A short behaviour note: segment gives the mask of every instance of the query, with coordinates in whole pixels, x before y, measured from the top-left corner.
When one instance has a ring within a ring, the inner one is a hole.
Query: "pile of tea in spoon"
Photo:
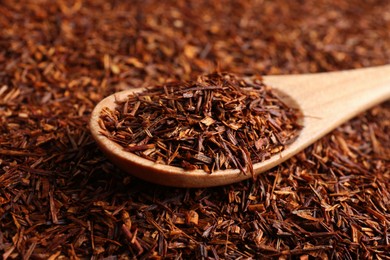
[[[124,151],[132,152],[139,156],[161,164],[181,167],[187,170],[203,169],[207,173],[228,169],[238,169],[243,173],[253,174],[253,164],[263,161],[280,152],[296,138],[301,128],[299,121],[301,114],[298,109],[289,107],[279,99],[271,89],[262,82],[261,78],[248,81],[228,73],[214,73],[202,76],[193,81],[168,83],[162,86],[147,89],[139,93],[132,93],[125,99],[117,102],[115,109],[104,108],[101,112],[100,119],[101,133],[111,140],[121,145]]]

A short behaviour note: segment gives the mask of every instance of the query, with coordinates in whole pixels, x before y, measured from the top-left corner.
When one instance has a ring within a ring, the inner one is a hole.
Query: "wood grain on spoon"
[[[365,110],[390,98],[390,65],[384,66],[336,72],[296,75],[268,76],[264,77],[265,84],[278,91],[281,99],[293,106],[299,106],[304,116],[303,121],[303,128],[298,138],[280,153],[263,162],[254,164],[255,175],[261,173],[281,163],[305,148],[338,126]],[[101,110],[105,107],[115,110],[117,100],[126,99],[129,94],[142,91],[144,89],[129,89],[112,95],[104,99],[96,106],[91,115],[90,128],[93,136],[102,150],[110,160],[123,170],[144,180],[164,185],[180,187],[208,187],[229,184],[253,177],[249,174],[244,175],[237,169],[218,171],[210,174],[201,170],[187,171],[181,168],[159,164],[140,157],[132,153],[124,151],[122,147],[100,134],[100,127],[98,123]]]

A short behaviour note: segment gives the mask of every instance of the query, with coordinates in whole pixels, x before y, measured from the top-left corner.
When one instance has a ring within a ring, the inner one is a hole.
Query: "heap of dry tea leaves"
[[[390,103],[386,102],[356,117],[281,165],[252,180],[222,187],[205,189],[183,189],[162,187],[141,181],[125,174],[112,165],[98,149],[87,128],[92,108],[105,96],[135,86],[156,86],[174,80],[185,80],[217,70],[230,72],[239,75],[286,74],[342,70],[390,63],[390,0],[238,1],[233,0],[199,1],[52,0],[20,1],[2,0],[0,7],[0,254],[3,259],[202,259],[314,259],[388,259],[390,243]]]
[[[117,108],[113,111],[108,108],[103,109],[101,115],[103,134],[113,141],[123,146],[125,151],[133,152],[138,155],[158,163],[182,167],[189,170],[202,169],[208,172],[227,169],[239,169],[244,173],[249,172],[253,174],[253,163],[260,162],[283,150],[285,146],[294,140],[300,127],[297,122],[299,118],[299,110],[288,107],[266,86],[257,79],[250,83],[233,75],[224,73],[216,73],[198,77],[197,81],[177,82],[145,90],[139,94],[130,95],[127,99],[117,102]]]

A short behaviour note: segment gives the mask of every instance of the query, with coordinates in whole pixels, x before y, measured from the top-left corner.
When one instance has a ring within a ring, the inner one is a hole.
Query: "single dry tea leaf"
[[[125,150],[159,163],[182,167],[189,170],[202,169],[208,172],[227,169],[239,169],[244,173],[253,173],[253,164],[270,158],[273,154],[281,152],[298,134],[300,127],[298,123],[300,116],[299,110],[289,107],[276,97],[270,88],[257,79],[250,82],[231,74],[223,73],[215,73],[201,76],[196,81],[176,82],[153,88],[148,89],[141,93],[130,95],[127,100],[119,101],[114,112],[107,108],[101,113],[101,118],[104,125],[101,130],[104,135],[123,146]]]

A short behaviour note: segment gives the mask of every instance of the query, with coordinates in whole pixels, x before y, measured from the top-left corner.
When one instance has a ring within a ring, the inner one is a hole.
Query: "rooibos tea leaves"
[[[260,162],[279,152],[296,137],[300,128],[298,122],[300,115],[299,110],[289,107],[278,98],[269,87],[263,84],[260,79],[248,81],[228,73],[215,73],[201,76],[195,81],[169,83],[162,86],[148,89],[138,94],[130,95],[127,100],[119,101],[114,112],[107,108],[102,111],[101,116],[102,133],[115,142],[121,145],[125,150],[162,164],[182,167],[189,170],[202,169],[208,172],[227,169],[239,169],[244,173],[253,173],[253,163]]]
[[[281,165],[259,176],[257,181],[247,181],[213,189],[181,189],[156,186],[131,177],[115,168],[97,148],[87,128],[93,106],[105,96],[132,86],[161,84],[167,79],[186,79],[212,71],[216,63],[221,70],[241,74],[291,74],[339,70],[386,64],[390,62],[390,1],[379,0],[255,1],[107,1],[103,0],[67,1],[20,1],[2,0],[0,7],[0,185],[0,255],[5,259],[133,259],[138,258],[177,259],[387,259],[389,254],[390,164],[390,101],[378,106],[353,119]]]

